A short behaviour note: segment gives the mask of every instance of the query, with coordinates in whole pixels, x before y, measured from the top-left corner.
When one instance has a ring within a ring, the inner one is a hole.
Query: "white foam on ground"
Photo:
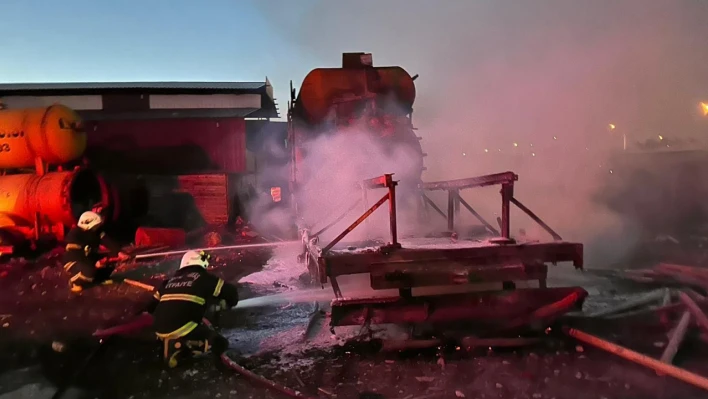
[[[297,281],[299,277],[307,270],[305,264],[297,262],[297,257],[300,249],[291,247],[283,247],[277,248],[273,251],[273,255],[265,265],[262,270],[248,275],[240,279],[238,283],[246,283],[263,286],[271,286],[275,283],[279,283],[289,285]]]

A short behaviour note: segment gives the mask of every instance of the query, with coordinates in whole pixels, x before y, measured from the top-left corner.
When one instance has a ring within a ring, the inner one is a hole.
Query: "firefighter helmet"
[[[206,269],[209,265],[210,255],[202,251],[188,251],[183,255],[180,266],[180,269],[185,267],[194,266],[200,266]]]
[[[90,230],[95,228],[101,225],[103,221],[102,217],[98,214],[94,212],[90,211],[86,211],[81,215],[77,224],[80,229],[86,230]]]

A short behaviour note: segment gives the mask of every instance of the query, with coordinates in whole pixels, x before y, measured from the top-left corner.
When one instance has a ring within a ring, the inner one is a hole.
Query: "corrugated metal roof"
[[[188,109],[152,110],[112,113],[101,111],[77,111],[82,118],[87,121],[114,120],[138,120],[161,119],[191,119],[195,118],[199,119],[206,118],[246,118],[260,110],[257,108],[239,108],[235,109]]]
[[[255,90],[263,88],[267,86],[267,82],[96,82],[92,83],[72,82],[64,83],[0,83],[0,92],[42,90],[105,90],[138,89],[181,90]]]

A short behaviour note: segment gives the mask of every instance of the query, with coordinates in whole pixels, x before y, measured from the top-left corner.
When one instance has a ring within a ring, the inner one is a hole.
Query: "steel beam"
[[[483,187],[492,185],[509,184],[513,184],[513,182],[518,180],[518,175],[510,171],[501,173],[475,177],[462,179],[444,181],[420,183],[418,187],[424,190],[440,190],[461,189],[477,187]]]

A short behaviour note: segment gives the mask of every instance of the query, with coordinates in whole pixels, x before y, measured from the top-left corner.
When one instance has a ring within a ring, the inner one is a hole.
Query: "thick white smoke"
[[[560,0],[542,0],[531,2],[489,0],[436,2],[409,0],[362,0],[355,2],[313,1],[294,15],[285,3],[276,5],[274,1],[262,3],[274,30],[283,32],[283,38],[319,63],[294,71],[288,65],[287,76],[294,79],[314,67],[337,67],[343,51],[371,51],[375,65],[400,65],[413,74],[418,74],[414,122],[420,129],[428,170],[424,180],[443,180],[511,170],[521,175],[516,188],[517,197],[566,238],[585,243],[588,266],[607,266],[622,259],[638,238],[635,225],[610,210],[596,198],[606,191],[610,179],[626,178],[619,169],[610,174],[609,159],[622,150],[625,137],[630,151],[636,142],[660,136],[673,139],[696,136],[705,130],[705,120],[696,106],[708,98],[705,69],[708,49],[701,41],[708,33],[708,3],[694,0],[659,1],[645,0],[571,2]],[[491,188],[464,192],[465,198],[492,222],[500,208],[498,189]],[[512,217],[513,233],[524,227],[529,235],[541,237],[541,232],[516,211]]]
[[[305,179],[300,185],[298,195],[298,210],[303,223],[315,232],[335,221],[350,208],[349,213],[320,236],[321,242],[328,242],[334,238],[388,192],[385,188],[368,189],[365,195],[359,183],[364,180],[392,173],[395,180],[400,182],[397,191],[398,230],[400,235],[422,232],[418,216],[418,198],[410,194],[420,173],[419,166],[421,154],[409,146],[402,144],[391,147],[361,128],[340,129],[336,134],[322,135],[305,144],[304,149],[307,155],[298,167]],[[390,240],[389,205],[385,203],[367,219],[367,223],[362,224],[349,234],[344,241],[361,241],[369,239]],[[262,198],[254,210],[261,225],[284,227],[284,223],[291,223],[286,209],[268,209],[270,198]]]

